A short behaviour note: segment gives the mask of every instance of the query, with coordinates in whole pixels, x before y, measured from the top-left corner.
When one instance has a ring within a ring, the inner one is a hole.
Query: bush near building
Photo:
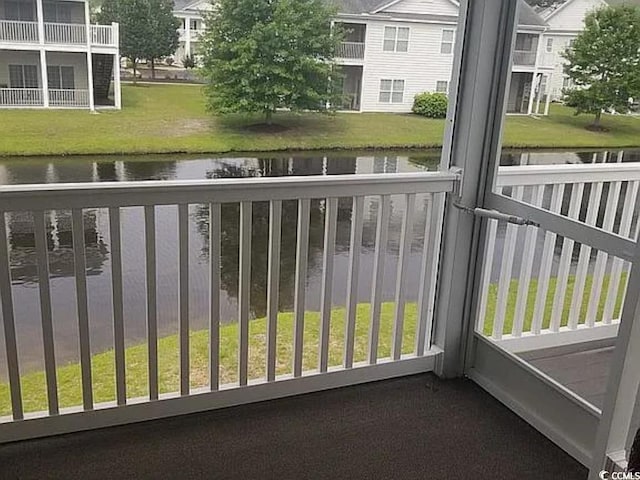
[[[448,105],[448,98],[446,94],[437,92],[434,93],[426,92],[415,96],[414,104],[412,109],[413,113],[430,118],[445,118],[447,113]]]

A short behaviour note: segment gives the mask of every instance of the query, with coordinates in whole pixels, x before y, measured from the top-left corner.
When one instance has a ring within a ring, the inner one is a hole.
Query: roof
[[[197,10],[207,10],[207,8],[194,8],[201,4],[206,3],[207,6],[209,6],[209,2],[203,2],[203,0],[174,0],[174,6],[173,11]]]
[[[393,2],[391,0],[327,0],[337,6],[339,14],[369,14]],[[519,19],[519,25],[524,26],[530,26],[543,27],[547,25],[542,18],[523,0],[519,0],[521,4]],[[412,16],[404,15],[403,17],[411,18],[430,19],[429,11],[422,14],[416,14]]]
[[[532,7],[542,18],[547,19],[558,10],[574,0],[556,0],[552,6],[542,8],[536,6],[534,0],[527,0],[530,4],[533,3]],[[640,0],[603,0],[611,6],[627,5],[634,6],[640,6]]]

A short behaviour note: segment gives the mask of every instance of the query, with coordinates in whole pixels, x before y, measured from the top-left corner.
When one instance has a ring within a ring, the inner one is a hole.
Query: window
[[[20,89],[31,88],[39,88],[38,73],[37,65],[9,65],[9,76],[10,88],[16,88]]]
[[[73,90],[75,87],[75,81],[74,68],[67,66],[47,66],[48,88],[51,89]]]
[[[568,45],[569,48],[573,48],[576,40],[574,39],[570,39]]]
[[[436,92],[443,93],[447,93],[448,91],[448,81],[437,81],[436,84]]]
[[[36,20],[34,8],[32,3],[27,2],[13,1],[6,1],[5,4],[5,10],[6,20],[15,21],[34,21]]]
[[[453,52],[454,39],[455,35],[455,31],[451,29],[444,29],[442,31],[441,50],[441,54],[452,54]]]
[[[551,53],[553,50],[553,42],[554,44],[553,38],[548,38],[546,42],[546,51],[547,53]]]
[[[197,20],[191,20],[190,22],[190,26],[191,30],[198,30],[198,25]]]
[[[46,2],[43,4],[44,22],[61,23],[72,23],[71,6],[67,4],[63,3],[52,3]]]
[[[181,27],[183,30],[186,29],[186,20],[187,19],[183,18],[181,20]]]
[[[568,89],[573,87],[573,82],[571,78],[569,77],[564,77],[563,80],[563,89]]]
[[[385,27],[384,34],[383,50],[389,52],[408,52],[409,37],[410,29],[407,27]]]
[[[403,103],[405,80],[400,80],[382,79],[380,82],[380,86],[379,103]]]

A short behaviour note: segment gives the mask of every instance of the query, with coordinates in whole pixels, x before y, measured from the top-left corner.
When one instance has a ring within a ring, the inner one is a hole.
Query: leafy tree
[[[149,47],[146,58],[151,61],[152,73],[152,78],[155,78],[155,59],[169,55],[175,52],[179,44],[179,38],[178,29],[181,23],[173,14],[173,0],[147,0],[149,5],[150,16],[149,16],[151,36],[148,43]]]
[[[335,103],[330,83],[333,66],[333,56],[341,37],[337,32],[331,32],[331,20],[335,11],[323,0],[219,0],[214,10],[207,15],[206,22],[208,28],[202,37],[203,75],[207,81],[206,91],[210,110],[217,114],[237,112],[250,113],[259,112],[264,114],[267,124],[272,124],[272,116],[278,108],[321,111],[327,109],[327,104]]]
[[[600,130],[601,114],[603,110],[610,109],[626,112],[629,106],[629,99],[640,97],[640,9],[629,6],[617,6],[600,9],[587,15],[585,22],[585,28],[578,36],[572,46],[563,54],[567,61],[565,72],[571,79],[576,88],[564,91],[569,105],[576,108],[576,114],[587,113],[596,115],[591,128]]]
[[[121,55],[130,59],[133,65],[134,83],[135,83],[138,62],[143,59],[152,61],[152,74],[155,75],[154,66],[154,60],[159,57],[173,53],[178,46],[178,36],[177,29],[180,23],[173,15],[173,0],[103,0],[101,10],[97,15],[97,20],[101,23],[107,23],[116,22],[120,24],[120,49]]]

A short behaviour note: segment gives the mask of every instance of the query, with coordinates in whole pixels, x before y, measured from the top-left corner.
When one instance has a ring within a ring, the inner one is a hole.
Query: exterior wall
[[[449,0],[402,0],[397,3],[383,10],[386,12],[423,14],[427,12],[433,15],[458,15],[458,9],[454,3]]]
[[[574,32],[581,31],[584,27],[584,19],[588,13],[596,9],[608,5],[604,0],[570,0],[564,7],[559,9],[547,19],[551,31],[565,31]]]
[[[569,46],[570,41],[576,38],[577,34],[558,34],[551,33],[549,34],[545,34],[542,41],[543,43],[542,49],[546,49],[547,39],[552,38],[553,40],[553,45],[552,52],[549,54],[553,60],[552,59],[554,68],[552,80],[550,84],[550,92],[552,100],[560,100],[562,97],[563,82],[565,77],[564,70],[565,60],[562,56],[562,54]]]
[[[415,95],[426,91],[435,91],[437,81],[450,81],[454,54],[440,54],[442,29],[456,29],[454,24],[424,24],[393,21],[389,22],[377,21],[369,21],[367,26],[362,93],[361,110],[365,112],[410,112]],[[408,52],[383,52],[384,26],[410,27]],[[379,103],[380,83],[381,79],[405,80],[403,103]]]
[[[74,73],[75,89],[88,89],[88,82],[87,61],[86,54],[82,53],[50,52],[47,52],[47,66],[69,66],[74,68]]]
[[[38,72],[38,82],[39,87],[42,87],[40,79],[41,73],[39,52],[0,51],[0,88],[9,88],[9,64],[22,65],[36,65]]]

